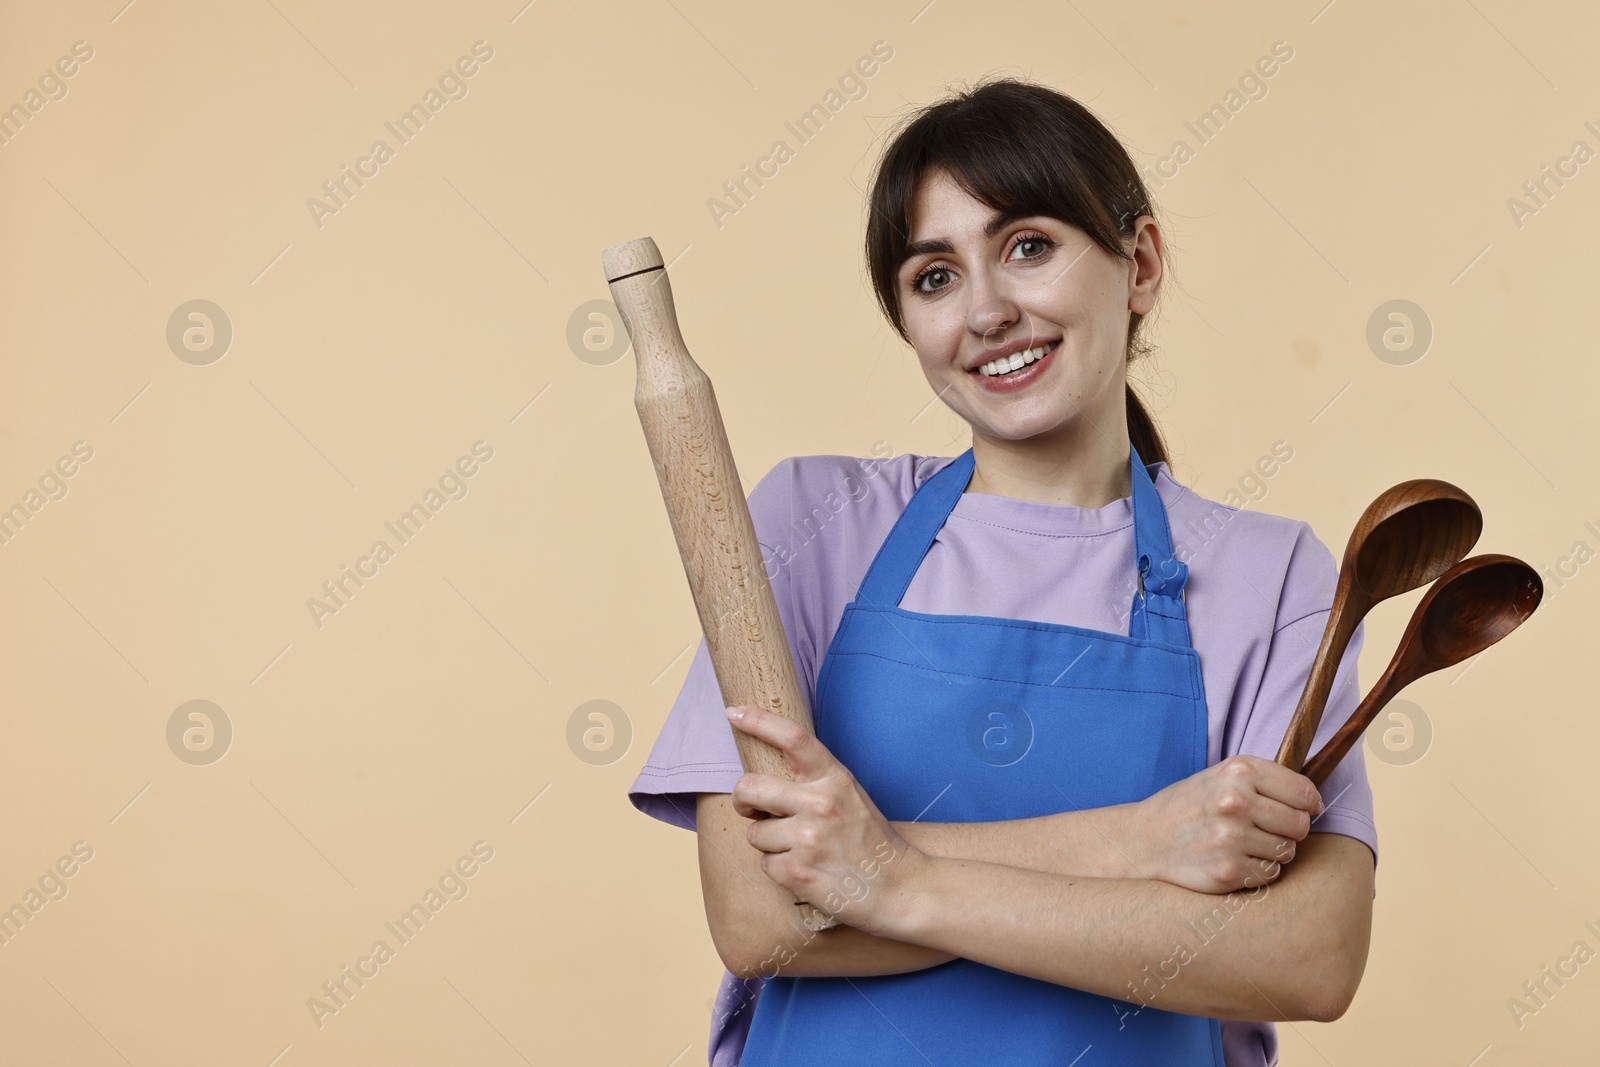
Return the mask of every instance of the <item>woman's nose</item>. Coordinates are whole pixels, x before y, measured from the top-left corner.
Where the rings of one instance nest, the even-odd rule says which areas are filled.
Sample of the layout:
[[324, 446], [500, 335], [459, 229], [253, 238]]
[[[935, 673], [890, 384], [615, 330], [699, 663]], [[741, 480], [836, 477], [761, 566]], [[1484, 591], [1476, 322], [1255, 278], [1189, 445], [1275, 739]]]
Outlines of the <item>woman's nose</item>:
[[1021, 317], [1021, 311], [1013, 300], [991, 288], [984, 293], [973, 290], [974, 302], [968, 312], [968, 327], [973, 334], [980, 338], [984, 348], [997, 348], [1009, 339], [1009, 335]]

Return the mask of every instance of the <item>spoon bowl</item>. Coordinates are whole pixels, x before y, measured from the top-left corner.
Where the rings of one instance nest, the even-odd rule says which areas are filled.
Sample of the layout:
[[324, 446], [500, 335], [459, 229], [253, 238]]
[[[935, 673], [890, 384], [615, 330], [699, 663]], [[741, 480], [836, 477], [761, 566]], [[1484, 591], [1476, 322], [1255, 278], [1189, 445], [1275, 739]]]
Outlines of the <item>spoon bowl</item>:
[[1470, 496], [1454, 484], [1435, 479], [1414, 479], [1398, 484], [1383, 492], [1363, 513], [1351, 535], [1338, 576], [1334, 598], [1321, 643], [1277, 757], [1277, 762], [1299, 772], [1316, 732], [1340, 662], [1357, 625], [1376, 603], [1416, 588], [1438, 577], [1465, 556], [1482, 532], [1482, 514]]
[[1455, 566], [1448, 582], [1441, 583], [1420, 626], [1420, 658], [1425, 674], [1473, 657], [1511, 632], [1537, 608], [1542, 596], [1542, 580], [1527, 563], [1509, 556], [1491, 555], [1476, 556]]
[[1488, 554], [1465, 559], [1451, 568], [1430, 587], [1414, 611], [1389, 666], [1340, 729], [1302, 771], [1319, 787], [1383, 708], [1395, 696], [1414, 680], [1472, 658], [1505, 637], [1534, 612], [1542, 598], [1542, 580], [1531, 566], [1512, 556]]
[[[1456, 487], [1436, 480], [1418, 480], [1397, 486], [1391, 493], [1405, 486], [1410, 502], [1380, 518], [1359, 549], [1354, 579], [1357, 586], [1375, 602], [1429, 584], [1468, 553], [1481, 534], [1482, 516], [1474, 502]], [[1429, 495], [1419, 499], [1414, 496], [1423, 486]]]

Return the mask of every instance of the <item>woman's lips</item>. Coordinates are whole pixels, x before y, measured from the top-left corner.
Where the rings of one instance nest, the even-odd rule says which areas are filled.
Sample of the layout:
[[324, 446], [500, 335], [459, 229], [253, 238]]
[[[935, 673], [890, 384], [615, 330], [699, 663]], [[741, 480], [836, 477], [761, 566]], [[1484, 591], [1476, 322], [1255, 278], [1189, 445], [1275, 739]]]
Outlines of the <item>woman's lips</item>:
[[978, 378], [980, 383], [985, 389], [999, 393], [1009, 393], [1025, 387], [1040, 377], [1043, 372], [1051, 366], [1062, 342], [1056, 341], [1044, 356], [1016, 371], [999, 375], [984, 375], [980, 367], [968, 372]]

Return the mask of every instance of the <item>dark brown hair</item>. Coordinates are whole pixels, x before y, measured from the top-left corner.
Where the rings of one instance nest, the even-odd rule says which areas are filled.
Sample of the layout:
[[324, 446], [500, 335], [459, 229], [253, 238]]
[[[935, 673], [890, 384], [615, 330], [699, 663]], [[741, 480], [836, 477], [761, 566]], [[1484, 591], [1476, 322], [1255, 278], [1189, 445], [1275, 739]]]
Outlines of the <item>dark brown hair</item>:
[[[1153, 213], [1145, 185], [1124, 146], [1089, 110], [1072, 98], [1049, 87], [1008, 78], [983, 81], [913, 113], [895, 135], [874, 171], [865, 241], [867, 265], [879, 305], [900, 337], [908, 342], [896, 279], [909, 242], [911, 203], [925, 174], [942, 169], [975, 199], [1012, 217], [1043, 215], [1062, 220], [1084, 231], [1098, 246], [1119, 259], [1132, 260], [1121, 239], [1133, 236], [1135, 219]], [[1128, 435], [1145, 463], [1170, 462], [1161, 432], [1129, 382], [1126, 392]], [[1125, 359], [1130, 363], [1151, 350], [1137, 335], [1144, 316], [1130, 311]]]

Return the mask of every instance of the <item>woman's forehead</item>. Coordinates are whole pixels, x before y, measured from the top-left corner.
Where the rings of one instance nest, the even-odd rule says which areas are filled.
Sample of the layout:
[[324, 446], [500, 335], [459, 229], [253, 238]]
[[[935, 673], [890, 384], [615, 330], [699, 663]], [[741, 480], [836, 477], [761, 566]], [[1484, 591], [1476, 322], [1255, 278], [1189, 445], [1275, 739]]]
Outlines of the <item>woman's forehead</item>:
[[952, 253], [951, 240], [969, 236], [989, 238], [1010, 219], [979, 201], [941, 171], [922, 180], [908, 207], [909, 238], [906, 257], [932, 252]]
[[944, 169], [932, 169], [921, 178], [908, 205], [909, 234], [913, 242], [946, 235], [946, 229], [955, 223], [975, 230], [996, 213], [974, 197]]

